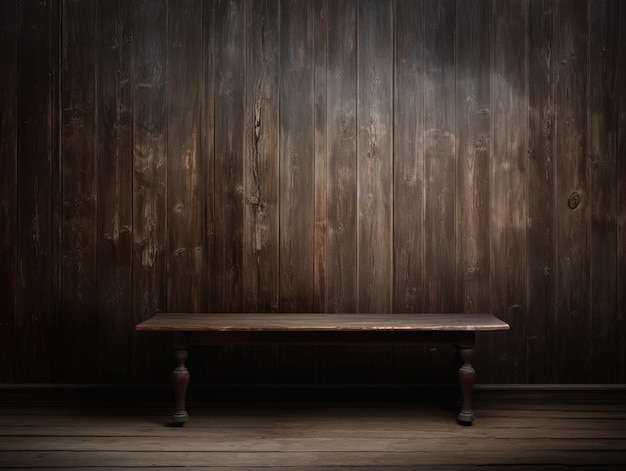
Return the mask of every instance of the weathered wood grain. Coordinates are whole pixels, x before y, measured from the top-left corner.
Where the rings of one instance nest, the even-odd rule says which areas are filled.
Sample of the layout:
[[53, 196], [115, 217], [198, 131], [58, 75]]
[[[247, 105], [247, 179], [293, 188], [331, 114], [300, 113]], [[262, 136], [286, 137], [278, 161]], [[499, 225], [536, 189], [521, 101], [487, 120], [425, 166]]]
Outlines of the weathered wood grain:
[[52, 6], [48, 3], [24, 2], [18, 4], [17, 40], [18, 44], [17, 130], [17, 240], [17, 264], [14, 344], [14, 382], [46, 382], [51, 380], [52, 368], [52, 355], [56, 348], [52, 335], [52, 293], [51, 276], [53, 260], [51, 251], [52, 243], [51, 237], [52, 217], [50, 201], [52, 193], [52, 82], [50, 74], [52, 67]]
[[[137, 323], [148, 318], [156, 312], [166, 310], [167, 265], [166, 258], [167, 211], [166, 204], [167, 177], [166, 108], [167, 2], [163, 0], [157, 2], [146, 0], [133, 3], [133, 177], [133, 322]], [[134, 336], [131, 347], [132, 377], [145, 379], [155, 379], [163, 368], [163, 360], [170, 357], [169, 351], [155, 339], [145, 339]]]
[[280, 213], [279, 196], [279, 93], [280, 61], [280, 25], [279, 20], [280, 4], [274, 1], [265, 0], [246, 3], [246, 95], [244, 133], [245, 224], [244, 229], [244, 310], [248, 312], [276, 312], [279, 308], [279, 217]]
[[215, 233], [216, 229], [214, 221], [215, 207], [215, 113], [216, 75], [216, 0], [208, 0], [203, 3], [202, 36], [202, 62], [203, 66], [201, 116], [201, 157], [204, 162], [204, 176], [205, 198], [203, 209], [205, 221], [205, 233], [204, 274], [204, 289], [206, 306], [209, 312], [213, 311], [216, 304], [215, 278], [216, 274]]
[[294, 311], [311, 311], [313, 307], [315, 236], [315, 185], [314, 110], [314, 81], [313, 46], [314, 25], [313, 6], [311, 0], [304, 3], [294, 0], [281, 1], [280, 100], [281, 104], [280, 123], [280, 302], [281, 310]]
[[424, 140], [423, 144], [424, 162], [424, 278], [424, 311], [454, 312], [454, 281], [456, 249], [455, 245], [456, 149], [455, 44], [456, 5], [453, 0], [424, 0]]
[[589, 36], [588, 40], [589, 54], [589, 95], [587, 104], [588, 128], [588, 173], [590, 220], [589, 236], [590, 282], [590, 313], [592, 329], [592, 352], [593, 374], [590, 380], [599, 383], [617, 382], [617, 365], [605, 362], [601, 359], [619, 357], [618, 338], [614, 330], [618, 323], [618, 300], [616, 295], [618, 278], [616, 250], [617, 244], [617, 205], [618, 201], [617, 166], [617, 135], [618, 131], [617, 98], [618, 8], [618, 2], [613, 0], [600, 0], [592, 3], [589, 9]]
[[[618, 337], [618, 352], [626, 352], [626, 213], [626, 93], [622, 87], [617, 90], [618, 109], [617, 160], [617, 188], [618, 194], [617, 209], [618, 213], [617, 224], [617, 250], [618, 272], [618, 315], [616, 329]], [[626, 83], [626, 47], [618, 46], [618, 51], [616, 79], [616, 83]], [[626, 44], [626, 8], [620, 4], [619, 10], [618, 45]], [[618, 355], [618, 381], [622, 383], [626, 382], [626, 355]]]
[[[425, 192], [424, 169], [424, 102], [425, 98], [424, 65], [424, 2], [414, 2], [403, 0], [395, 3], [395, 77], [393, 105], [393, 172], [393, 231], [393, 241], [386, 242], [393, 247], [393, 296], [392, 311], [397, 312], [422, 312], [425, 303], [424, 284], [426, 279], [424, 267], [425, 254], [424, 249], [424, 204]], [[380, 221], [373, 224], [382, 225], [390, 221]], [[377, 34], [371, 34], [376, 42]]]
[[98, 87], [96, 96], [97, 118], [97, 195], [98, 205], [97, 220], [98, 224], [97, 241], [97, 283], [98, 299], [97, 308], [98, 376], [104, 381], [120, 382], [129, 379], [130, 342], [132, 318], [129, 314], [129, 308], [132, 304], [132, 172], [133, 166], [132, 141], [133, 137], [132, 116], [132, 40], [133, 36], [132, 5], [130, 1], [121, 0], [113, 2], [98, 3], [96, 13], [98, 34], [96, 41]]
[[491, 109], [490, 93], [491, 19], [491, 2], [480, 1], [457, 3], [456, 14], [457, 29], [456, 34], [457, 79], [456, 94], [457, 111], [456, 124], [457, 182], [456, 203], [456, 310], [474, 312], [490, 309], [490, 248], [489, 244], [490, 210]]
[[0, 7], [0, 63], [4, 64], [4, 70], [0, 77], [0, 138], [0, 303], [3, 307], [3, 314], [0, 318], [0, 362], [5, 366], [0, 373], [0, 382], [12, 382], [14, 373], [15, 325], [15, 318], [17, 298], [17, 231], [18, 217], [17, 196], [18, 192], [17, 183], [17, 117], [18, 105], [17, 100], [18, 78], [18, 43], [17, 39], [18, 11], [17, 2], [1, 2]]
[[[393, 52], [394, 48], [393, 33], [393, 5], [391, 1], [362, 0], [357, 3], [357, 186], [357, 221], [358, 301], [357, 308], [359, 312], [390, 312], [392, 308], [393, 266], [393, 101]], [[399, 235], [406, 238], [408, 234]]]
[[346, 314], [327, 315], [316, 313], [302, 313], [292, 314], [282, 313], [272, 314], [216, 313], [209, 315], [198, 313], [160, 313], [136, 326], [138, 331], [284, 331], [294, 330], [317, 331], [323, 330], [334, 331], [357, 331], [364, 330], [387, 331], [420, 331], [424, 330], [451, 331], [508, 330], [508, 324], [487, 313], [457, 314], [451, 313], [393, 314], [382, 313]]
[[550, 378], [551, 341], [556, 333], [553, 325], [556, 309], [556, 266], [555, 213], [554, 95], [553, 65], [554, 61], [553, 40], [553, 2], [549, 0], [534, 0], [528, 3], [527, 23], [528, 125], [528, 157], [526, 170], [527, 178], [527, 250], [525, 255], [527, 268], [527, 310], [528, 314], [527, 333], [527, 380], [533, 383], [544, 383]]
[[554, 31], [555, 71], [555, 158], [556, 198], [555, 207], [557, 252], [556, 269], [557, 310], [554, 328], [559, 331], [553, 343], [554, 355], [552, 359], [553, 380], [559, 382], [588, 382], [592, 376], [592, 348], [579, 348], [583, 345], [592, 346], [592, 326], [590, 312], [590, 208], [592, 196], [589, 192], [587, 156], [588, 146], [587, 127], [588, 79], [587, 75], [588, 59], [588, 5], [586, 1], [556, 1], [554, 12], [554, 24], [559, 26]]
[[526, 188], [527, 144], [526, 20], [526, 3], [522, 0], [514, 0], [506, 2], [493, 2], [493, 54], [491, 72], [492, 125], [490, 238], [491, 252], [491, 313], [513, 325], [512, 335], [505, 337], [497, 335], [489, 337], [489, 349], [501, 353], [487, 365], [493, 372], [488, 376], [493, 377], [497, 371], [506, 383], [521, 383], [526, 381], [526, 330], [528, 313], [526, 304], [527, 276], [525, 258], [527, 253], [526, 246], [527, 197]]
[[216, 4], [216, 60], [215, 125], [215, 162], [214, 215], [213, 222], [215, 230], [215, 271], [214, 276], [216, 304], [215, 310], [238, 311], [243, 310], [244, 254], [244, 216], [245, 212], [244, 191], [244, 154], [243, 139], [245, 92], [245, 3], [241, 1], [223, 1]]
[[202, 39], [202, 4], [200, 0], [189, 0], [182, 4], [169, 0], [167, 12], [167, 85], [166, 90], [167, 112], [167, 309], [204, 311], [206, 302], [204, 276], [204, 203], [204, 161], [200, 153], [200, 112], [202, 92]]
[[327, 219], [327, 312], [354, 312], [357, 307], [357, 219], [356, 118], [356, 4], [354, 0], [341, 0], [328, 3], [328, 18], [327, 125], [328, 129], [327, 192], [328, 206]]
[[328, 134], [327, 121], [328, 115], [327, 92], [328, 28], [328, 9], [327, 0], [314, 0], [313, 8], [314, 22], [314, 43], [313, 48], [314, 60], [314, 121], [315, 125], [314, 136], [315, 182], [315, 246], [314, 269], [313, 308], [314, 312], [325, 312], [327, 308], [327, 212], [328, 199], [327, 197], [328, 159], [327, 138]]

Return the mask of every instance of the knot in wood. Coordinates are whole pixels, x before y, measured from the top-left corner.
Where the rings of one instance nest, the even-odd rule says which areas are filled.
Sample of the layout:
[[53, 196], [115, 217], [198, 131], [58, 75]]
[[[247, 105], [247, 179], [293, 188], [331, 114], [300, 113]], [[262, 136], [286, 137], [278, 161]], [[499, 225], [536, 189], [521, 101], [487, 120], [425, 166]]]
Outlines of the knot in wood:
[[568, 207], [571, 209], [575, 209], [580, 205], [581, 197], [579, 193], [575, 191], [570, 194], [568, 198]]

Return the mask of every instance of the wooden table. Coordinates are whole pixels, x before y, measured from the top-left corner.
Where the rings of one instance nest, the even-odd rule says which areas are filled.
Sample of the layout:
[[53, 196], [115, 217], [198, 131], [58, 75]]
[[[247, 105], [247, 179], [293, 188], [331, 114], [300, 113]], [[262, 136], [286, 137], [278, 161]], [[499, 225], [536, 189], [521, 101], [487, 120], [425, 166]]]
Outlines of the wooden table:
[[152, 318], [137, 325], [137, 331], [165, 331], [173, 333], [176, 366], [172, 375], [176, 398], [176, 408], [173, 419], [175, 424], [183, 425], [188, 419], [185, 402], [190, 376], [186, 366], [189, 345], [268, 344], [341, 345], [357, 344], [380, 345], [437, 344], [446, 343], [455, 345], [463, 362], [458, 372], [462, 398], [462, 407], [457, 419], [461, 425], [471, 425], [474, 419], [472, 404], [472, 396], [475, 379], [475, 371], [471, 364], [474, 352], [476, 331], [509, 330], [509, 325], [488, 313], [458, 314], [351, 314], [281, 313], [275, 314], [211, 313], [158, 313]]

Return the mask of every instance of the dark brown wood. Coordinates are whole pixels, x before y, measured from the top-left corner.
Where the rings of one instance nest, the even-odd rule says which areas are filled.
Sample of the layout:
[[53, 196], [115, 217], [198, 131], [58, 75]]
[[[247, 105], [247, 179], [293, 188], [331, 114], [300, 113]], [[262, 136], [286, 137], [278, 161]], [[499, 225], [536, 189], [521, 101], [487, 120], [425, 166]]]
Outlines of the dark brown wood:
[[98, 83], [96, 101], [97, 111], [97, 179], [98, 221], [97, 244], [97, 283], [98, 299], [97, 308], [98, 376], [103, 381], [121, 382], [129, 378], [128, 360], [130, 356], [130, 345], [132, 318], [126, 314], [132, 303], [132, 181], [133, 158], [132, 95], [133, 91], [132, 68], [132, 43], [133, 39], [132, 2], [125, 0], [112, 2], [99, 2], [97, 6], [97, 69]]
[[[557, 257], [556, 262], [556, 296], [557, 308], [554, 328], [559, 330], [553, 344], [552, 370], [552, 380], [559, 382], [587, 382], [592, 376], [592, 348], [581, 350], [580, 345], [592, 345], [592, 326], [590, 312], [590, 272], [589, 229], [591, 196], [589, 192], [587, 156], [588, 148], [587, 127], [588, 1], [563, 2], [556, 2], [553, 18], [555, 26], [554, 44], [555, 62], [555, 160], [556, 200], [555, 204]], [[568, 201], [575, 192], [580, 195], [580, 205], [572, 208]], [[569, 361], [575, 357], [575, 362]]]
[[313, 310], [313, 298], [315, 239], [315, 193], [314, 122], [314, 94], [313, 83], [314, 75], [313, 52], [313, 5], [310, 0], [304, 4], [297, 0], [286, 0], [281, 3], [281, 32], [280, 71], [281, 75], [280, 94], [281, 109], [280, 116], [280, 193], [281, 197], [280, 216], [280, 309], [294, 312], [309, 311]]
[[13, 382], [14, 369], [15, 329], [17, 266], [17, 215], [17, 133], [18, 43], [17, 38], [18, 16], [17, 2], [1, 2], [0, 7], [0, 63], [4, 65], [4, 71], [0, 77], [0, 136], [0, 199], [0, 303], [3, 307], [4, 313], [0, 322], [0, 362], [5, 366], [0, 373], [0, 382]]
[[328, 113], [327, 94], [328, 28], [328, 9], [327, 0], [314, 0], [313, 6], [314, 22], [314, 43], [313, 47], [314, 61], [314, 121], [315, 125], [314, 138], [315, 178], [315, 249], [314, 266], [313, 311], [318, 312], [325, 312], [327, 307], [327, 207], [328, 203], [327, 194], [328, 169], [327, 142], [328, 131], [327, 126]]
[[393, 109], [394, 114], [393, 143], [393, 312], [422, 312], [425, 302], [424, 293], [424, 224], [423, 204], [425, 192], [424, 167], [424, 21], [422, 0], [418, 4], [405, 0], [395, 3], [395, 79]]
[[424, 273], [424, 311], [429, 312], [455, 312], [454, 292], [455, 286], [454, 278], [456, 249], [455, 244], [456, 151], [455, 40], [456, 6], [454, 0], [424, 0], [424, 7], [424, 150]]
[[[621, 382], [625, 376], [624, 263], [624, 108], [624, 10], [616, 0], [516, 0], [511, 2], [442, 0], [180, 1], [27, 0], [2, 4], [2, 32], [0, 222], [0, 358], [11, 364], [0, 373], [0, 382], [161, 381], [171, 356], [166, 339], [137, 338], [131, 327], [162, 310], [357, 312], [494, 312], [511, 322], [512, 334], [489, 335], [478, 344], [477, 363], [481, 382]], [[452, 349], [405, 346], [396, 348], [347, 345], [328, 348], [216, 347], [209, 351], [225, 362], [212, 381], [363, 381], [448, 382], [440, 366], [451, 361]], [[215, 359], [208, 355], [192, 360], [194, 371], [209, 371]], [[367, 172], [368, 152], [383, 165]], [[427, 365], [418, 375], [412, 365]]]
[[217, 302], [216, 295], [216, 283], [212, 283], [217, 273], [215, 246], [215, 234], [216, 228], [214, 223], [215, 205], [215, 104], [216, 82], [215, 58], [216, 50], [216, 0], [208, 0], [203, 3], [202, 57], [203, 65], [203, 83], [201, 111], [201, 152], [204, 163], [205, 197], [203, 209], [205, 223], [204, 286], [205, 300], [208, 311], [213, 311]]
[[[167, 278], [166, 247], [167, 212], [166, 205], [167, 172], [166, 161], [166, 80], [165, 69], [167, 53], [166, 33], [167, 23], [167, 4], [165, 0], [155, 2], [146, 0], [133, 3], [133, 80], [133, 299], [133, 322], [137, 323], [148, 318], [155, 312], [166, 310], [166, 282]], [[157, 375], [150, 368], [157, 368], [156, 363], [170, 357], [166, 349], [156, 341], [135, 336], [131, 346], [132, 376], [153, 381]]]
[[457, 60], [456, 75], [456, 99], [457, 107], [456, 130], [457, 178], [456, 201], [456, 311], [477, 312], [490, 310], [490, 252], [489, 239], [490, 217], [490, 141], [491, 110], [490, 91], [490, 60], [491, 2], [483, 0], [460, 2], [456, 4], [456, 56]]
[[[18, 43], [17, 132], [17, 257], [14, 346], [14, 382], [50, 382], [52, 370], [51, 358], [55, 347], [52, 335], [52, 292], [51, 277], [53, 260], [51, 251], [52, 243], [51, 235], [52, 217], [50, 201], [52, 196], [52, 81], [50, 72], [53, 68], [52, 43], [52, 7], [50, 3], [24, 2], [18, 4], [17, 39]], [[71, 292], [71, 284], [66, 287]]]
[[179, 331], [183, 332], [200, 331], [306, 331], [473, 331], [508, 330], [508, 324], [487, 313], [459, 314], [450, 313], [436, 314], [391, 314], [387, 313], [341, 314], [330, 315], [315, 313], [278, 313], [274, 314], [220, 313], [160, 313], [136, 326], [137, 331]]
[[115, 471], [141, 466], [151, 470], [164, 470], [184, 464], [196, 469], [211, 470], [237, 469], [246, 471], [276, 469], [289, 471], [390, 469], [408, 471], [418, 464], [427, 468], [455, 471], [477, 471], [487, 468], [510, 471], [522, 468], [543, 471], [578, 469], [586, 471], [623, 469], [626, 431], [622, 425], [626, 417], [622, 393], [545, 394], [479, 391], [476, 396], [476, 409], [480, 411], [475, 430], [450, 426], [454, 416], [431, 397], [409, 402], [390, 400], [350, 404], [292, 398], [302, 396], [295, 390], [288, 391], [289, 404], [258, 400], [258, 391], [242, 392], [246, 405], [226, 401], [194, 408], [194, 421], [185, 429], [164, 428], [160, 417], [164, 408], [152, 403], [130, 407], [106, 401], [98, 408], [89, 401], [74, 403], [18, 400], [3, 404], [0, 413], [0, 466], [15, 469], [27, 468], [39, 470], [80, 467]]
[[188, 356], [187, 345], [242, 344], [302, 344], [306, 345], [325, 344], [332, 345], [351, 344], [389, 344], [452, 343], [458, 346], [462, 363], [459, 374], [462, 398], [462, 409], [457, 420], [464, 425], [471, 425], [474, 419], [472, 408], [472, 397], [476, 374], [471, 364], [475, 342], [475, 331], [486, 331], [509, 330], [509, 325], [489, 314], [340, 314], [331, 315], [307, 313], [277, 314], [246, 314], [242, 313], [211, 314], [162, 313], [137, 325], [138, 331], [166, 331], [174, 333], [175, 358], [178, 363], [172, 376], [176, 399], [173, 423], [181, 425], [187, 421], [188, 415], [185, 409], [185, 399], [190, 376], [185, 365]]
[[526, 327], [527, 323], [526, 294], [527, 267], [524, 261], [526, 254], [527, 195], [526, 191], [527, 137], [526, 28], [526, 2], [521, 0], [493, 3], [493, 50], [491, 82], [492, 118], [491, 187], [491, 232], [490, 236], [491, 254], [491, 309], [494, 314], [514, 326], [511, 337], [496, 335], [489, 338], [489, 350], [503, 352], [489, 363], [488, 368], [499, 373], [506, 383], [521, 383], [526, 381], [527, 368], [526, 363]]
[[279, 109], [280, 45], [279, 2], [264, 0], [246, 3], [246, 107], [244, 128], [245, 190], [244, 263], [244, 310], [251, 312], [276, 312], [279, 308], [279, 210]]
[[223, 1], [216, 4], [216, 63], [215, 128], [215, 162], [214, 213], [213, 224], [215, 228], [215, 267], [214, 280], [209, 281], [215, 284], [216, 310], [229, 311], [240, 311], [243, 307], [244, 255], [243, 224], [245, 211], [244, 192], [243, 129], [244, 124], [245, 80], [245, 4], [241, 1]]
[[60, 379], [70, 382], [79, 377], [86, 381], [95, 381], [96, 370], [89, 367], [88, 358], [93, 358], [97, 352], [96, 328], [97, 324], [97, 210], [96, 107], [96, 4], [95, 0], [82, 2], [70, 1], [64, 3], [62, 9], [62, 19], [64, 27], [62, 35], [62, 79], [61, 101], [63, 106], [61, 145], [63, 156], [62, 191], [63, 199], [63, 247], [61, 345], [63, 365]]
[[355, 312], [357, 305], [357, 221], [356, 124], [356, 0], [340, 0], [328, 2], [328, 50], [327, 91], [328, 114], [327, 197], [328, 201], [327, 226], [327, 312]]
[[616, 295], [618, 278], [616, 250], [617, 242], [617, 208], [618, 196], [617, 173], [617, 88], [618, 18], [618, 2], [614, 0], [601, 0], [593, 3], [589, 10], [589, 95], [587, 104], [588, 110], [588, 181], [590, 198], [590, 229], [589, 233], [590, 251], [590, 312], [592, 327], [592, 382], [611, 383], [617, 381], [617, 365], [598, 360], [604, 358], [619, 357], [618, 340], [614, 330], [618, 323], [618, 300]]
[[174, 358], [176, 362], [176, 366], [172, 374], [172, 381], [175, 393], [175, 411], [173, 415], [173, 423], [177, 425], [183, 425], [188, 419], [188, 414], [186, 410], [186, 404], [187, 392], [190, 380], [190, 374], [186, 366], [186, 362], [188, 358], [188, 352], [187, 347], [184, 341], [180, 341], [175, 344]]
[[462, 408], [458, 416], [459, 423], [463, 425], [472, 425], [474, 418], [472, 398], [472, 393], [476, 378], [476, 373], [471, 363], [473, 358], [474, 352], [473, 346], [462, 345], [458, 349], [462, 365], [459, 370], [459, 380], [461, 392], [461, 396]]
[[549, 0], [528, 2], [527, 27], [528, 123], [527, 196], [527, 240], [526, 261], [528, 273], [527, 286], [527, 310], [528, 314], [527, 335], [527, 380], [532, 383], [546, 383], [550, 375], [551, 354], [550, 342], [557, 333], [553, 325], [556, 309], [555, 259], [556, 255], [555, 224], [554, 126], [553, 33], [553, 2]]
[[[357, 2], [357, 162], [357, 239], [358, 295], [357, 311], [362, 312], [391, 312], [393, 291], [393, 151], [393, 57], [394, 46], [393, 35], [393, 3], [389, 0], [363, 0]], [[400, 237], [414, 236], [419, 239], [419, 234], [400, 233]]]
[[[626, 158], [626, 93], [623, 88], [618, 87], [617, 94], [618, 105], [617, 166], [617, 172], [618, 180], [617, 185], [618, 191], [617, 212], [618, 210], [617, 229], [618, 291], [618, 316], [617, 320], [618, 352], [626, 352], [626, 215]], [[626, 47], [618, 46], [618, 66], [616, 83], [626, 83]], [[620, 5], [619, 12], [618, 44], [626, 44], [626, 8]], [[618, 381], [622, 383], [626, 382], [626, 355], [618, 354]]]
[[202, 38], [202, 4], [200, 0], [191, 0], [175, 8], [172, 2], [168, 3], [167, 18], [168, 23], [167, 32], [168, 49], [167, 54], [167, 209], [167, 305], [169, 310], [205, 311], [204, 281], [204, 225], [203, 210], [205, 202], [204, 189], [204, 160], [200, 152], [200, 111], [202, 92]]

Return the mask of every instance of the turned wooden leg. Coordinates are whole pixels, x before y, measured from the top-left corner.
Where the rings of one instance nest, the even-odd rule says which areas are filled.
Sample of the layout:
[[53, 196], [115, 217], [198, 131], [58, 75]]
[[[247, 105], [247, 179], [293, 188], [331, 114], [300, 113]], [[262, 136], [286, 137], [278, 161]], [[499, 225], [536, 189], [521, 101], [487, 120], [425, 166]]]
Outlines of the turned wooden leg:
[[185, 364], [188, 358], [188, 351], [186, 347], [184, 348], [176, 348], [174, 354], [177, 366], [175, 368], [172, 374], [172, 381], [175, 393], [175, 411], [173, 415], [173, 421], [175, 425], [183, 425], [188, 419], [188, 414], [186, 410], [186, 401], [187, 391], [190, 380], [190, 374]]
[[472, 402], [472, 397], [476, 374], [474, 369], [471, 364], [472, 358], [473, 360], [474, 349], [461, 346], [458, 349], [460, 358], [463, 363], [459, 371], [459, 381], [462, 399], [462, 409], [458, 416], [458, 422], [463, 425], [472, 425], [474, 418]]

